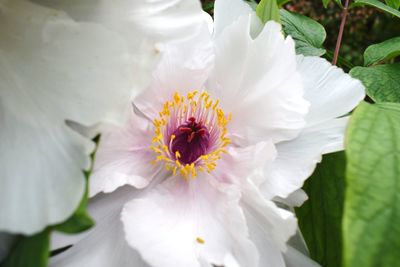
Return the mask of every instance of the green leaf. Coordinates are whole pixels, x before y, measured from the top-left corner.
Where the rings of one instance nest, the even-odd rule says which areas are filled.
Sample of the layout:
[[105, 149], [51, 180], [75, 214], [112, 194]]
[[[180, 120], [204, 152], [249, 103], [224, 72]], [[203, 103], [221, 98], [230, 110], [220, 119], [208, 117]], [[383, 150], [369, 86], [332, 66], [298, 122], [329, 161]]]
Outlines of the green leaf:
[[285, 4], [291, 1], [292, 0], [277, 0], [278, 7], [281, 7]]
[[90, 216], [87, 212], [88, 196], [88, 179], [89, 173], [87, 172], [85, 173], [86, 181], [86, 188], [84, 194], [80, 203], [73, 215], [64, 222], [53, 227], [54, 230], [63, 232], [68, 233], [78, 233], [86, 230], [90, 228], [94, 225], [94, 222]]
[[380, 62], [380, 61], [389, 60], [396, 57], [400, 55], [400, 37], [396, 37], [385, 41], [384, 42], [372, 45], [367, 48], [364, 53], [364, 65], [367, 66]]
[[360, 266], [365, 267], [388, 267], [399, 266], [400, 236], [400, 125], [400, 104], [394, 103], [387, 103], [373, 104], [361, 103], [352, 115], [347, 132], [346, 141], [346, 155], [347, 159], [345, 203], [343, 221], [344, 267], [351, 267]]
[[327, 7], [330, 2], [330, 0], [322, 0], [322, 1], [324, 8], [328, 8]]
[[379, 65], [371, 67], [356, 67], [351, 70], [350, 73], [351, 76], [361, 80], [366, 88], [367, 94], [376, 102], [395, 102], [400, 103], [400, 63], [393, 64]]
[[31, 236], [21, 236], [9, 254], [0, 265], [0, 267], [47, 267], [49, 253], [48, 253], [50, 238], [50, 229], [45, 229], [44, 231], [35, 235]]
[[296, 53], [308, 56], [321, 56], [326, 52], [322, 45], [326, 37], [326, 32], [322, 25], [308, 17], [298, 14], [292, 13], [283, 9], [281, 9], [280, 13], [284, 32], [288, 35], [292, 36], [296, 43]]
[[399, 18], [400, 18], [400, 11], [397, 10], [377, 0], [355, 0], [355, 1], [351, 6], [351, 7], [356, 6], [361, 6], [366, 5], [375, 7], [390, 14]]
[[400, 0], [385, 0], [386, 4], [391, 7], [397, 10], [399, 9], [400, 5]]
[[341, 256], [342, 240], [341, 233], [343, 205], [345, 162], [344, 152], [329, 154], [324, 156], [322, 161], [317, 167], [313, 174], [305, 183], [303, 187], [309, 198], [301, 207], [296, 209], [296, 214], [298, 218], [299, 226], [309, 249], [311, 258], [325, 267], [341, 267]]
[[[330, 3], [331, 0], [322, 0], [322, 1], [324, 8], [327, 8], [329, 3]], [[343, 8], [343, 4], [342, 6], [341, 0], [334, 0], [334, 1], [339, 7]]]
[[281, 22], [280, 19], [279, 9], [276, 0], [261, 0], [257, 6], [256, 9], [256, 13], [257, 15], [264, 24], [268, 21], [273, 20], [279, 23]]

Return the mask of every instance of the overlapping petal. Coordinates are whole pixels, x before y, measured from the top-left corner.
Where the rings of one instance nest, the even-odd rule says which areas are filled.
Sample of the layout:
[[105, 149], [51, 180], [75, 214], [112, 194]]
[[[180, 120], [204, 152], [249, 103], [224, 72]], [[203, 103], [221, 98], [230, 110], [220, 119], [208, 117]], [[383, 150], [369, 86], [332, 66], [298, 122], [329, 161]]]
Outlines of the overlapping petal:
[[231, 25], [227, 26], [215, 40], [215, 64], [207, 84], [207, 89], [216, 98], [221, 100], [221, 105], [225, 112], [231, 112], [233, 120], [229, 125], [229, 132], [236, 135], [235, 142], [254, 144], [259, 141], [271, 139], [275, 142], [290, 139], [298, 135], [305, 123], [304, 117], [308, 109], [308, 104], [303, 97], [303, 88], [300, 75], [296, 68], [296, 60], [293, 41], [290, 37], [285, 39], [281, 32], [281, 27], [276, 22], [268, 22], [261, 33], [254, 39], [250, 36], [251, 15], [244, 15], [235, 20]]
[[155, 166], [151, 163], [154, 158], [154, 152], [148, 148], [152, 139], [153, 129], [151, 123], [145, 118], [141, 117], [132, 110], [128, 122], [121, 127], [113, 127], [105, 130], [101, 137], [100, 144], [97, 153], [92, 175], [90, 179], [90, 196], [93, 196], [102, 191], [103, 192], [110, 193], [122, 185], [129, 184], [137, 188], [143, 188], [147, 186], [158, 172], [161, 171], [159, 166]]
[[108, 266], [129, 267], [131, 266], [146, 267], [150, 266], [143, 261], [138, 253], [127, 244], [124, 237], [123, 227], [119, 218], [123, 205], [137, 194], [137, 190], [130, 187], [119, 188], [115, 193], [105, 195], [101, 193], [92, 200], [89, 207], [90, 213], [96, 221], [96, 227], [85, 233], [79, 235], [81, 236], [71, 236], [63, 235], [53, 236], [54, 241], [52, 247], [53, 249], [69, 245], [74, 245], [65, 252], [50, 259], [50, 266], [55, 267], [78, 267], [82, 266], [89, 267]]
[[315, 57], [308, 57], [298, 56], [298, 69], [302, 76], [305, 87], [305, 97], [310, 103], [310, 109], [306, 117], [306, 126], [298, 137], [292, 140], [279, 143], [276, 146], [278, 153], [277, 159], [271, 165], [267, 165], [265, 170], [268, 177], [262, 187], [262, 191], [267, 198], [271, 198], [275, 196], [285, 198], [290, 194], [301, 187], [306, 178], [310, 176], [315, 168], [316, 164], [321, 161], [323, 154], [343, 150], [344, 146], [344, 134], [348, 121], [348, 117], [342, 117], [352, 110], [365, 96], [364, 86], [357, 80], [352, 78], [340, 69], [332, 65], [325, 60]]
[[[74, 120], [86, 125], [91, 125], [101, 121], [120, 121], [127, 107], [126, 99], [130, 98], [131, 80], [130, 69], [132, 65], [125, 42], [116, 34], [102, 27], [88, 23], [76, 23], [63, 13], [41, 7], [25, 1], [9, 1], [1, 8], [0, 25], [1, 36], [0, 41], [0, 120], [2, 125], [0, 151], [1, 174], [0, 185], [0, 229], [14, 232], [31, 233], [41, 230], [45, 225], [62, 221], [72, 213], [82, 196], [84, 188], [84, 179], [82, 170], [89, 167], [89, 154], [94, 147], [92, 143], [71, 130], [65, 123], [66, 120]], [[109, 43], [110, 38], [115, 42]]]
[[189, 182], [179, 177], [171, 177], [162, 184], [141, 198], [133, 200], [126, 204], [122, 213], [122, 218], [128, 243], [138, 250], [146, 261], [153, 266], [201, 266], [199, 261], [204, 261], [216, 265], [223, 265], [226, 257], [231, 254], [240, 266], [254, 266], [257, 258], [257, 253], [254, 246], [247, 238], [247, 228], [243, 214], [238, 204], [240, 197], [240, 189], [233, 185], [218, 185], [205, 175]]
[[199, 2], [195, 0], [167, 0], [161, 1], [139, 0], [119, 0], [115, 1], [103, 0], [59, 0], [55, 1], [51, 0], [33, 0], [36, 2], [60, 10], [64, 11], [74, 19], [78, 21], [89, 22], [100, 24], [124, 37], [135, 62], [134, 67], [130, 70], [136, 82], [133, 85], [133, 89], [141, 89], [149, 83], [153, 69], [159, 57], [160, 53], [158, 43], [190, 38], [195, 35], [204, 22], [204, 16]]

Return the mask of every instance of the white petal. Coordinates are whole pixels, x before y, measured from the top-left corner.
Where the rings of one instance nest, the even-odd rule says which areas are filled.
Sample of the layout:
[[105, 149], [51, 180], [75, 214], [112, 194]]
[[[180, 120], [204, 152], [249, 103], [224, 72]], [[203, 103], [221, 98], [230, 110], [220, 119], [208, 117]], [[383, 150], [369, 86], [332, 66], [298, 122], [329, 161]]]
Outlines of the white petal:
[[124, 236], [122, 223], [119, 218], [122, 207], [125, 202], [134, 197], [136, 193], [134, 189], [126, 187], [111, 194], [97, 196], [89, 205], [89, 209], [92, 216], [94, 216], [96, 223], [95, 227], [88, 232], [81, 235], [78, 239], [73, 236], [67, 237], [58, 236], [55, 245], [53, 242], [53, 248], [62, 244], [73, 244], [73, 246], [66, 251], [50, 259], [50, 267], [108, 267], [112, 266], [125, 267], [135, 266], [140, 267], [149, 267], [141, 258], [138, 253], [129, 246], [125, 240]]
[[30, 234], [39, 231], [49, 224], [59, 223], [71, 215], [81, 199], [84, 188], [84, 178], [82, 170], [89, 167], [89, 154], [94, 147], [90, 141], [83, 138], [66, 126], [65, 120], [74, 120], [85, 125], [90, 125], [107, 120], [112, 121], [123, 118], [130, 92], [130, 69], [132, 63], [127, 56], [127, 47], [118, 35], [98, 25], [74, 22], [62, 13], [44, 8], [26, 1], [9, 1], [1, 8], [0, 25], [0, 124], [2, 125], [0, 151], [0, 230]]
[[285, 267], [319, 267], [320, 265], [308, 257], [297, 250], [290, 246], [288, 246], [288, 249], [284, 255], [285, 263], [286, 263]]
[[253, 146], [239, 147], [235, 147], [231, 146], [227, 148], [227, 152], [217, 163], [216, 169], [212, 173], [213, 177], [220, 182], [241, 184], [245, 178], [250, 177], [257, 184], [264, 182], [264, 177], [260, 175], [256, 175], [257, 171], [261, 169], [266, 165], [271, 163], [276, 157], [277, 153], [274, 145], [270, 142], [260, 142]]
[[275, 161], [271, 165], [267, 165], [265, 170], [267, 177], [264, 184], [261, 185], [261, 190], [266, 198], [271, 199], [276, 196], [284, 198], [301, 187], [306, 179], [311, 175], [315, 168], [317, 163], [321, 161], [323, 154], [338, 151], [343, 149], [344, 132], [349, 117], [337, 119], [306, 128], [300, 136], [293, 140], [276, 144], [278, 155]]
[[282, 253], [279, 248], [274, 242], [269, 235], [264, 232], [262, 227], [260, 226], [260, 222], [255, 218], [246, 212], [246, 220], [249, 228], [250, 236], [251, 240], [255, 243], [258, 249], [260, 257], [258, 265], [260, 267], [285, 267], [283, 258]]
[[243, 199], [242, 204], [246, 212], [246, 218], [248, 221], [248, 217], [252, 217], [252, 219], [256, 220], [264, 233], [274, 244], [281, 251], [286, 251], [286, 243], [290, 237], [295, 234], [297, 227], [297, 221], [293, 213], [277, 207], [275, 203], [264, 198], [256, 186], [250, 181], [242, 186], [243, 194]]
[[149, 83], [152, 71], [159, 57], [159, 50], [156, 43], [188, 38], [195, 35], [204, 22], [204, 17], [199, 1], [193, 0], [167, 0], [159, 1], [137, 0], [117, 0], [113, 1], [105, 0], [61, 0], [57, 1], [49, 0], [35, 0], [35, 1], [67, 12], [70, 16], [79, 21], [87, 21], [101, 24], [123, 36], [130, 49], [130, 53], [134, 55], [135, 67], [130, 70], [135, 79], [134, 89], [141, 89]]
[[234, 186], [222, 185], [217, 189], [210, 184], [205, 174], [193, 180], [186, 181], [180, 177], [171, 177], [156, 189], [141, 198], [134, 199], [125, 206], [121, 217], [123, 222], [128, 243], [139, 251], [144, 259], [153, 266], [193, 267], [201, 266], [199, 261], [220, 265], [224, 264], [225, 258], [230, 254], [235, 256], [235, 261], [239, 262], [241, 266], [255, 266], [257, 255], [254, 247], [247, 237], [247, 230], [243, 215], [238, 203], [240, 195], [238, 190]]
[[129, 184], [137, 188], [145, 188], [157, 173], [159, 168], [151, 163], [154, 158], [154, 153], [150, 148], [154, 131], [152, 126], [147, 119], [140, 117], [132, 111], [129, 120], [126, 125], [119, 127], [111, 127], [102, 134], [96, 154], [96, 159], [94, 165], [93, 172], [90, 178], [90, 197], [100, 192], [110, 193], [122, 185]]
[[349, 112], [365, 97], [365, 89], [359, 80], [352, 78], [341, 69], [334, 66], [324, 59], [317, 57], [311, 57], [297, 56], [298, 70], [301, 74], [304, 82], [305, 99], [311, 103], [310, 110], [306, 117], [307, 126], [311, 126], [315, 124], [346, 115]]
[[214, 7], [214, 16], [215, 20], [214, 27], [214, 32], [216, 36], [220, 35], [223, 30], [234, 22], [240, 17], [244, 15], [249, 15], [253, 13], [253, 11], [249, 5], [245, 1], [239, 0], [216, 0]]
[[150, 86], [145, 92], [135, 99], [135, 103], [140, 110], [145, 113], [148, 117], [153, 118], [158, 115], [162, 109], [165, 102], [172, 99], [175, 92], [185, 95], [188, 91], [201, 90], [205, 81], [208, 77], [209, 71], [213, 63], [213, 47], [211, 41], [211, 36], [205, 23], [200, 32], [192, 38], [178, 42], [170, 43], [160, 46], [162, 53], [161, 61], [153, 73], [153, 78]]
[[285, 198], [276, 197], [273, 199], [274, 201], [282, 203], [290, 207], [300, 207], [307, 199], [308, 201], [308, 197], [304, 190], [300, 189], [298, 189], [290, 194]]
[[308, 104], [303, 98], [303, 91], [300, 74], [296, 71], [296, 61], [294, 43], [291, 38], [284, 39], [279, 24], [269, 21], [256, 39], [252, 39], [249, 32], [250, 26], [250, 16], [243, 16], [228, 27], [224, 31], [215, 41], [215, 65], [208, 83], [208, 88], [220, 101], [222, 107], [226, 113], [232, 112], [232, 120], [228, 125], [228, 132], [237, 134], [246, 142], [254, 143], [263, 140], [270, 139], [275, 142], [290, 139], [296, 136], [304, 125], [304, 117], [308, 109]]

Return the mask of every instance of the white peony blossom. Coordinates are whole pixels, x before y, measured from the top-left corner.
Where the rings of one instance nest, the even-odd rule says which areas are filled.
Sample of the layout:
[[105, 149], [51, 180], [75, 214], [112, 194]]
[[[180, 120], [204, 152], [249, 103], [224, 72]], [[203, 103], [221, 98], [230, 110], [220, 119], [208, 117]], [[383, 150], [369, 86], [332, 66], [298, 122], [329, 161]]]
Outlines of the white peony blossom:
[[234, 266], [252, 267], [311, 266], [315, 264], [288, 246], [286, 242], [296, 231], [296, 219], [292, 213], [277, 206], [273, 200], [281, 199], [287, 203], [298, 204], [304, 200], [298, 190], [314, 169], [322, 154], [343, 149], [343, 135], [347, 120], [345, 116], [365, 97], [362, 84], [321, 58], [296, 56], [293, 39], [282, 36], [280, 24], [268, 22], [262, 30], [254, 13], [245, 3], [238, 0], [217, 0], [215, 7], [215, 28], [212, 37], [206, 28], [195, 38], [179, 43], [162, 46], [163, 55], [148, 90], [134, 100], [130, 122], [124, 127], [111, 129], [102, 135], [91, 180], [91, 194], [93, 198], [89, 208], [98, 225], [86, 234], [73, 237], [55, 236], [53, 248], [71, 244], [75, 245], [52, 260], [51, 266], [155, 266], [159, 267]]
[[130, 99], [146, 85], [159, 53], [155, 42], [185, 37], [195, 34], [204, 19], [200, 4], [194, 0], [177, 1], [173, 0], [157, 1], [141, 0], [129, 1], [123, 0], [109, 1], [103, 0], [53, 1], [1, 0], [0, 5], [0, 154], [0, 231], [29, 234], [40, 231], [47, 225], [61, 222], [71, 215], [82, 197], [84, 189], [84, 178], [82, 170], [88, 169], [90, 162], [89, 155], [94, 149], [93, 143], [67, 126], [66, 121], [85, 126], [91, 126], [104, 122], [122, 122], [129, 111]]

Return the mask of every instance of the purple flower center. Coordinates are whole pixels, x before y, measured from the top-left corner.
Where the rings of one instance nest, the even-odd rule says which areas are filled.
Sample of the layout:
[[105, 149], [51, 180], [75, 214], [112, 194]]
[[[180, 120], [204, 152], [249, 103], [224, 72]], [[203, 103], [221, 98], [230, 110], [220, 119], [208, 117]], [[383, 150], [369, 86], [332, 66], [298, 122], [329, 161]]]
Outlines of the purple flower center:
[[209, 146], [210, 133], [209, 133], [208, 129], [204, 126], [202, 122], [196, 122], [196, 119], [194, 117], [190, 117], [185, 123], [180, 125], [173, 133], [175, 136], [171, 143], [171, 147], [170, 148], [174, 155], [180, 154], [177, 158], [181, 164], [190, 164], [194, 162], [201, 156], [207, 154], [207, 150]]

